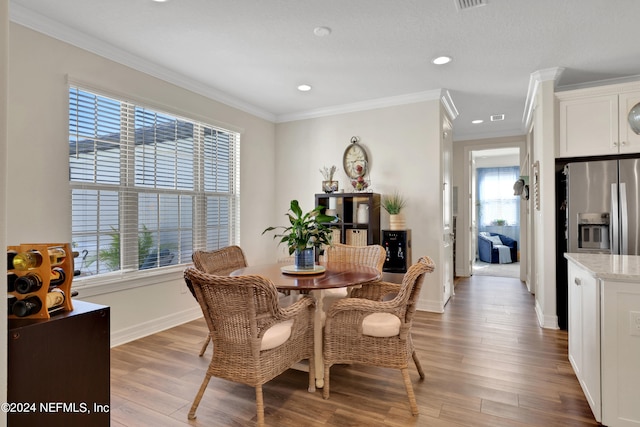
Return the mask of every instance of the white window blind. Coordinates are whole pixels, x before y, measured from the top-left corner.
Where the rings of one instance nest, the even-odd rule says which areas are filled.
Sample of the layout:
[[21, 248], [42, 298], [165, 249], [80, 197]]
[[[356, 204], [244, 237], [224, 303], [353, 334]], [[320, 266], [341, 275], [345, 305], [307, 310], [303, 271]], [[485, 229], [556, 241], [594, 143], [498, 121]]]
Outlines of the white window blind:
[[516, 226], [519, 224], [519, 216], [520, 198], [514, 195], [513, 188], [513, 183], [519, 178], [520, 174], [518, 166], [507, 167], [477, 168], [478, 212], [480, 231], [485, 231], [484, 227], [499, 224], [503, 225]]
[[191, 255], [195, 249], [211, 250], [239, 242], [239, 134], [194, 121], [178, 117], [71, 86], [69, 93], [69, 160], [72, 201], [72, 235], [74, 248], [80, 253], [80, 263], [75, 265], [84, 277], [117, 271], [124, 272], [144, 270], [191, 262]]

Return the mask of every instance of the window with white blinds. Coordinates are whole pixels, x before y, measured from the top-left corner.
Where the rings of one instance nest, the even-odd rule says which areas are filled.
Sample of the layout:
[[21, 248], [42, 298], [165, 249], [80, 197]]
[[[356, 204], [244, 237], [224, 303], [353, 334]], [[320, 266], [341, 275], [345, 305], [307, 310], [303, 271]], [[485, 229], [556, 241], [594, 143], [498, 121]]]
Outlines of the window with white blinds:
[[75, 265], [83, 277], [108, 273], [144, 270], [191, 262], [191, 255], [195, 249], [211, 250], [238, 243], [239, 227], [239, 134], [187, 119], [178, 117], [75, 87], [69, 87], [69, 159], [72, 214], [72, 236], [74, 249], [80, 253]]

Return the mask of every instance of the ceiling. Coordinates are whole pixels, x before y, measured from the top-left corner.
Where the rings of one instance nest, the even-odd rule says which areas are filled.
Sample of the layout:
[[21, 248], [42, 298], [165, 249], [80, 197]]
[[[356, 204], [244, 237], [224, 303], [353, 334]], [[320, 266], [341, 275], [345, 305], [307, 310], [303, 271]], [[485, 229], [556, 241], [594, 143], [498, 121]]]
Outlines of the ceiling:
[[[454, 141], [524, 134], [523, 117], [531, 73], [557, 67], [563, 70], [557, 82], [558, 87], [579, 87], [603, 80], [640, 78], [640, 45], [637, 32], [640, 9], [639, 0], [487, 0], [480, 7], [460, 8], [458, 2], [473, 4], [482, 0], [172, 0], [160, 3], [149, 0], [10, 0], [10, 17], [13, 21], [211, 97], [274, 122], [280, 122], [427, 99], [442, 89], [448, 90], [459, 115], [454, 122]], [[438, 67], [430, 59], [442, 54], [453, 57], [453, 62]], [[327, 26], [332, 32], [326, 37], [315, 36], [314, 27]], [[304, 83], [313, 86], [310, 92], [300, 92], [295, 87]], [[505, 114], [503, 121], [490, 121], [490, 115]], [[473, 119], [485, 120], [479, 125], [470, 124]]]

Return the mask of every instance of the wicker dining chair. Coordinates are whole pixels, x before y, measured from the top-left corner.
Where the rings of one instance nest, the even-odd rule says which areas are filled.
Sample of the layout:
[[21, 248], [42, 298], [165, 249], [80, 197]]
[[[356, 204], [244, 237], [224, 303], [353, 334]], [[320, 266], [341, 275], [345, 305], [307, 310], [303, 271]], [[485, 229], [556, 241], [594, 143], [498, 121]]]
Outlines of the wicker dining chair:
[[[412, 414], [417, 415], [418, 409], [408, 370], [409, 359], [413, 359], [421, 379], [425, 377], [411, 339], [411, 327], [419, 294], [425, 273], [433, 271], [435, 267], [431, 258], [424, 256], [409, 268], [401, 284], [381, 282], [365, 284], [362, 288], [371, 288], [368, 292], [370, 299], [358, 298], [348, 298], [335, 302], [329, 310], [326, 320], [324, 334], [324, 380], [323, 397], [328, 400], [330, 389], [330, 367], [334, 364], [359, 364], [400, 369], [402, 374]], [[381, 301], [389, 292], [396, 293], [395, 297], [389, 301]]]
[[193, 253], [192, 257], [194, 264], [197, 269], [206, 273], [218, 275], [227, 276], [233, 271], [247, 266], [246, 258], [242, 250], [239, 246], [228, 246], [220, 249], [209, 251], [198, 250]]
[[[386, 255], [385, 249], [380, 245], [356, 246], [335, 243], [330, 246], [327, 246], [325, 250], [325, 258], [327, 262], [340, 262], [357, 264], [369, 266], [377, 269], [381, 274]], [[330, 289], [325, 291], [324, 304], [324, 311], [327, 312], [330, 306], [337, 300], [347, 297], [352, 290], [345, 288]]]
[[339, 262], [352, 263], [374, 267], [381, 272], [385, 261], [386, 254], [384, 248], [380, 245], [355, 246], [337, 243], [333, 243], [332, 245], [326, 247], [326, 258], [328, 262]]
[[213, 354], [201, 386], [187, 417], [194, 420], [197, 408], [212, 376], [256, 387], [257, 426], [264, 426], [264, 409], [262, 385], [279, 375], [301, 360], [309, 359], [309, 390], [315, 386], [315, 372], [313, 360], [313, 323], [314, 301], [309, 297], [303, 296], [295, 303], [285, 308], [279, 307], [277, 290], [273, 282], [261, 276], [251, 275], [232, 277], [211, 275], [190, 267], [184, 271], [185, 280], [191, 283], [211, 333], [213, 344]]
[[[210, 251], [198, 250], [192, 254], [192, 259], [195, 267], [199, 270], [209, 274], [227, 276], [233, 271], [247, 266], [246, 258], [241, 248], [235, 245], [225, 247], [215, 250]], [[203, 356], [211, 340], [210, 334], [208, 334], [198, 356]], [[196, 296], [191, 286], [187, 283], [189, 289], [196, 300]]]

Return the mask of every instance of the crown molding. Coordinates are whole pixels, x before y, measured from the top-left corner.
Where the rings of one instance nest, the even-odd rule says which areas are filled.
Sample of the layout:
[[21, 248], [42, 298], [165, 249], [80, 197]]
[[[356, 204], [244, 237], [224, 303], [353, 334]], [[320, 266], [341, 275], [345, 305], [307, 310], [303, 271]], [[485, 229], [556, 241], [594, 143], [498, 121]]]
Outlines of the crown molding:
[[450, 120], [453, 121], [458, 117], [459, 113], [448, 90], [446, 89], [442, 89], [440, 98], [441, 102], [445, 109], [448, 115]]
[[272, 122], [276, 121], [276, 116], [271, 113], [236, 98], [213, 87], [205, 85], [151, 62], [140, 58], [110, 44], [64, 25], [22, 6], [11, 3], [10, 10], [10, 21], [100, 56], [178, 86], [226, 105]]
[[636, 85], [640, 82], [640, 74], [630, 76], [599, 80], [582, 83], [558, 86], [556, 89], [556, 92], [572, 91], [574, 90], [598, 88], [603, 86], [612, 87], [624, 87], [627, 85], [631, 86]]
[[535, 101], [535, 97], [538, 91], [540, 84], [545, 81], [552, 81], [557, 82], [565, 69], [561, 67], [555, 67], [553, 68], [545, 69], [533, 72], [530, 76], [529, 84], [526, 98], [522, 124], [524, 130], [529, 129], [531, 123]]
[[296, 113], [279, 115], [276, 120], [277, 123], [281, 123], [300, 120], [309, 119], [368, 110], [388, 107], [441, 99], [442, 95], [442, 89], [414, 93], [396, 96], [381, 98], [359, 102], [329, 107], [314, 109]]

